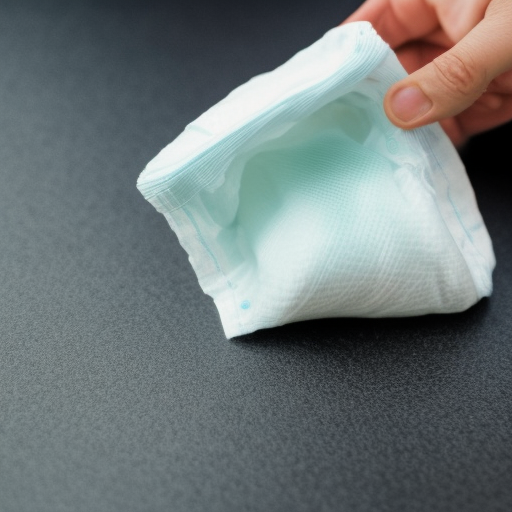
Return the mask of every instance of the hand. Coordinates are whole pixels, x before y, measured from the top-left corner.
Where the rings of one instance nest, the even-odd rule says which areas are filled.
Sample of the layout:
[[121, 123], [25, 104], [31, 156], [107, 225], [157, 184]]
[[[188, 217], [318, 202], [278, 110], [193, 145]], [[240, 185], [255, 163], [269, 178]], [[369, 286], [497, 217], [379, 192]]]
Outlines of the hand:
[[394, 50], [409, 76], [393, 85], [386, 94], [384, 101], [384, 109], [391, 122], [402, 129], [410, 129], [439, 121], [454, 144], [459, 148], [473, 135], [498, 126], [512, 119], [512, 0], [368, 0], [343, 22], [370, 21], [377, 32]]

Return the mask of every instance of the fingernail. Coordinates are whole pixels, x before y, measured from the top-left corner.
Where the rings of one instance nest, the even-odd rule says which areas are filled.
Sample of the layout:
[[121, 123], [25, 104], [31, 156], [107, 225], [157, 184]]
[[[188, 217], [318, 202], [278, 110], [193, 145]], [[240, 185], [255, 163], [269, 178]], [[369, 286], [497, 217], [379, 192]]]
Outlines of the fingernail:
[[409, 86], [395, 92], [391, 99], [390, 104], [393, 113], [401, 120], [405, 122], [409, 122], [421, 116], [430, 110], [433, 105], [432, 101], [425, 95], [419, 87], [415, 86]]

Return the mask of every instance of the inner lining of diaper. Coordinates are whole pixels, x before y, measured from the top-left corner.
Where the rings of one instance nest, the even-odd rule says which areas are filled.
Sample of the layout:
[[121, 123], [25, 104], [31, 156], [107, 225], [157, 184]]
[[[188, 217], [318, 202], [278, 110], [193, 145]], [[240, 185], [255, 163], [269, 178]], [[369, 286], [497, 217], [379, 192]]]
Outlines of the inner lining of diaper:
[[[370, 111], [380, 110], [374, 105], [369, 109], [371, 99], [359, 93], [353, 92], [327, 104], [295, 123], [269, 131], [268, 138], [248, 147], [237, 156], [228, 167], [220, 185], [201, 192], [201, 199], [218, 231], [217, 242], [228, 249], [229, 266], [257, 257], [252, 249], [257, 245], [260, 249], [270, 242], [276, 222], [286, 222], [286, 216], [293, 214], [301, 218], [299, 223], [289, 223], [297, 228], [297, 236], [303, 236], [305, 222], [309, 229], [314, 229], [314, 223], [319, 221], [315, 206], [320, 195], [323, 208], [339, 208], [338, 197], [346, 201], [357, 201], [358, 181], [363, 180], [369, 169], [396, 167], [386, 156], [375, 150], [375, 141], [381, 137], [384, 128]], [[349, 198], [343, 191], [351, 190]]]

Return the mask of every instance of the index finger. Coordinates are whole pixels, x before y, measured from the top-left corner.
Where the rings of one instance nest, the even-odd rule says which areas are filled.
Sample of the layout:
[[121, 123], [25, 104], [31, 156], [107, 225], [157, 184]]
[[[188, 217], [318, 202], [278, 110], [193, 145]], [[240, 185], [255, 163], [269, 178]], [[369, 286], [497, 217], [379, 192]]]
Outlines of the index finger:
[[406, 42], [428, 35], [439, 26], [438, 17], [433, 7], [425, 0], [367, 0], [352, 14], [345, 20], [341, 24], [357, 21], [369, 21], [381, 37], [394, 49]]

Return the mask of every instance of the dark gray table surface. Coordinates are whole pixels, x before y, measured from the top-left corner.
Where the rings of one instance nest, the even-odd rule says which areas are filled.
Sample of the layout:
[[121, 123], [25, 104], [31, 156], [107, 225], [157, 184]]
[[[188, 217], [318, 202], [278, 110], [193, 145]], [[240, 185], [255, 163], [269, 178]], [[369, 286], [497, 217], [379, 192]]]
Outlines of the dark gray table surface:
[[512, 261], [510, 165], [510, 124], [474, 138], [462, 154], [497, 255], [493, 295], [464, 313], [379, 321], [340, 319], [312, 321], [259, 332], [230, 341], [225, 339], [213, 301], [201, 291], [186, 255], [164, 219], [136, 190], [136, 178], [149, 160], [182, 131], [183, 127], [250, 77], [274, 68], [344, 19], [359, 2], [342, 0], [247, 2], [72, 1], [0, 0], [0, 483], [0, 512], [115, 512], [372, 511], [510, 512], [512, 508]]

